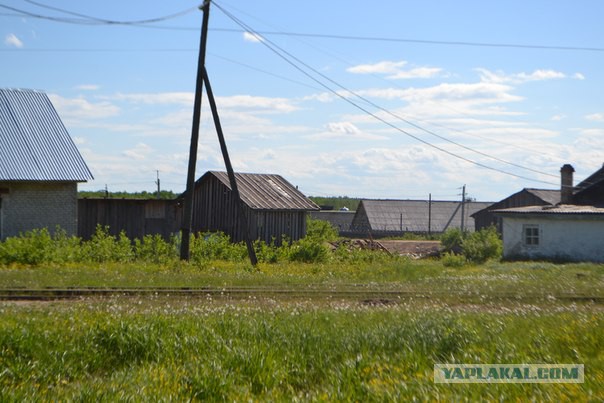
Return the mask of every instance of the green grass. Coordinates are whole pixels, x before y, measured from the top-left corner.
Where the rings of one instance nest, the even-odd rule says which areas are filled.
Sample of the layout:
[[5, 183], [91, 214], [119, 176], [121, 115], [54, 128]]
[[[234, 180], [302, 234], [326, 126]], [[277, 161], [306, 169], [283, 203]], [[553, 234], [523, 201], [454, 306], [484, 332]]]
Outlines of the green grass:
[[0, 266], [0, 288], [26, 288], [41, 289], [49, 287], [230, 287], [234, 286], [293, 287], [317, 287], [343, 289], [359, 284], [370, 289], [395, 290], [410, 292], [430, 292], [436, 294], [494, 296], [501, 294], [550, 296], [571, 295], [604, 296], [604, 265], [586, 264], [518, 263], [502, 263], [496, 262], [473, 266], [467, 265], [460, 268], [445, 267], [439, 260], [426, 260], [394, 259], [390, 261], [311, 264], [296, 263], [262, 264], [255, 268], [245, 262], [213, 261], [198, 265], [178, 262], [163, 265], [148, 263], [49, 264], [36, 266], [18, 265]]
[[[0, 304], [0, 401], [64, 400], [198, 400], [221, 401], [244, 400], [392, 401], [427, 400], [501, 400], [596, 401], [604, 399], [604, 313], [590, 305], [525, 306], [518, 304], [505, 307], [453, 306], [442, 304], [404, 304], [387, 307], [369, 307], [362, 304], [338, 301], [317, 304], [311, 301], [281, 302], [268, 299], [236, 303], [206, 300], [142, 299], [118, 298], [110, 300], [16, 305], [7, 303]], [[583, 363], [585, 368], [585, 384], [531, 385], [439, 385], [432, 382], [434, 363]]]

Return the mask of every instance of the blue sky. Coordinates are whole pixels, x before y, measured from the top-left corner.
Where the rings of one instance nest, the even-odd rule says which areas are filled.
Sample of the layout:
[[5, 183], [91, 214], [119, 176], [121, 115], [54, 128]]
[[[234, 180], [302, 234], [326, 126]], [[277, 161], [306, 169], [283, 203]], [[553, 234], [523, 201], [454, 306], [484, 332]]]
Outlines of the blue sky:
[[[207, 65], [234, 167], [240, 172], [279, 173], [308, 195], [344, 195], [371, 198], [412, 198], [457, 199], [464, 183], [469, 196], [485, 201], [498, 200], [525, 187], [558, 188], [559, 168], [569, 162], [576, 168], [575, 181], [582, 180], [604, 163], [604, 103], [601, 96], [604, 85], [603, 2], [523, 1], [305, 1], [215, 1], [211, 6], [207, 56]], [[154, 190], [157, 169], [164, 189], [184, 191], [188, 157], [201, 11], [195, 9], [199, 1], [107, 1], [99, 2], [0, 0], [0, 87], [31, 88], [47, 92], [95, 176], [95, 180], [79, 187], [85, 190]], [[197, 173], [224, 169], [208, 105], [204, 98]], [[136, 21], [171, 15], [187, 9], [191, 12], [159, 23], [130, 25], [100, 24], [45, 7], [49, 6], [109, 21]], [[226, 10], [262, 35], [248, 34], [219, 8]], [[76, 20], [77, 24], [41, 19], [37, 15]], [[265, 45], [279, 46], [282, 58]]]

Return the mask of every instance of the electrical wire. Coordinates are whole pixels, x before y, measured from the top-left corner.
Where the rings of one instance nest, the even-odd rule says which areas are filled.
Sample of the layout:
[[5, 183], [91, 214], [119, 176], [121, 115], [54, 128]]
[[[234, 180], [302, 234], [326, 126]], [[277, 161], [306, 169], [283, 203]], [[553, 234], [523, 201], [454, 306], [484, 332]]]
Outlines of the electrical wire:
[[[300, 64], [318, 75], [334, 84], [360, 99], [364, 100], [364, 98], [353, 91], [343, 87], [283, 49], [268, 39], [259, 42], [263, 44], [283, 60], [331, 93], [377, 120], [390, 127], [430, 147], [456, 158], [480, 167], [486, 169], [510, 176], [534, 182], [538, 182], [553, 185], [550, 182], [528, 177], [499, 169], [465, 157], [433, 144], [404, 130], [356, 103], [324, 83], [297, 65]], [[216, 3], [213, 4], [230, 19], [245, 30], [255, 35], [260, 35], [259, 33]]]
[[61, 22], [74, 24], [87, 25], [142, 25], [161, 22], [183, 16], [192, 12], [198, 9], [198, 7], [194, 7], [175, 13], [159, 17], [141, 20], [126, 21], [110, 20], [73, 12], [29, 0], [24, 0], [32, 4], [71, 15], [82, 17], [83, 18], [69, 18], [49, 16], [20, 9], [2, 4], [0, 4], [0, 8], [7, 9], [33, 18], [44, 19], [57, 22]]

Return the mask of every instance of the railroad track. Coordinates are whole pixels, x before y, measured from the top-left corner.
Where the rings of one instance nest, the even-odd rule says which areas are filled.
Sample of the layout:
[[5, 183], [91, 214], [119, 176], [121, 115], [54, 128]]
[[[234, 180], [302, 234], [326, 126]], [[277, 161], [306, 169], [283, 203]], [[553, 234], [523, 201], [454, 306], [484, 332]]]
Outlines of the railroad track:
[[485, 302], [501, 300], [524, 302], [551, 300], [551, 301], [604, 303], [604, 295], [590, 295], [565, 293], [555, 294], [530, 294], [498, 293], [482, 294], [476, 293], [394, 290], [371, 288], [356, 286], [330, 288], [326, 287], [270, 287], [265, 287], [77, 287], [29, 289], [25, 288], [8, 288], [0, 289], [0, 300], [8, 301], [13, 300], [38, 300], [42, 301], [86, 298], [125, 297], [165, 297], [222, 298], [241, 299], [251, 297], [269, 297], [282, 299], [293, 298], [311, 298], [344, 299], [358, 300], [364, 302], [391, 303], [416, 299], [431, 300], [457, 300], [467, 302]]

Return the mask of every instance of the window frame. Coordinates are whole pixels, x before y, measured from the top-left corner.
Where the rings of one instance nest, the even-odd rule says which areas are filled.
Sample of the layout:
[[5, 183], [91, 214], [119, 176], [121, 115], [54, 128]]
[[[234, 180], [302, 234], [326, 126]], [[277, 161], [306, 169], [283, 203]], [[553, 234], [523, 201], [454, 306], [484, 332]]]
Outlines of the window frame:
[[[522, 242], [524, 246], [531, 248], [538, 248], [541, 243], [541, 230], [540, 225], [536, 224], [523, 224], [522, 229]], [[531, 231], [531, 233], [528, 232]]]

